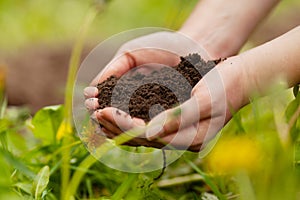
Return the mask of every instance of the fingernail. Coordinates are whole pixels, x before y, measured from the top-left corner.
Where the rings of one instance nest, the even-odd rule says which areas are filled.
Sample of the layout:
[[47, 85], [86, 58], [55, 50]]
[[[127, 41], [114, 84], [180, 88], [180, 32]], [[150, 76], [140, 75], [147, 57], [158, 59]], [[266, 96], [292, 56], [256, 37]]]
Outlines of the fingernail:
[[85, 102], [85, 106], [90, 110], [94, 110], [98, 108], [99, 107], [98, 98], [88, 98], [90, 99], [86, 99]]
[[91, 97], [96, 97], [98, 94], [98, 89], [96, 87], [88, 86], [90, 87], [86, 87], [84, 90], [84, 95], [86, 98]]
[[146, 135], [147, 139], [151, 141], [151, 140], [155, 139], [155, 136], [159, 135], [160, 131], [164, 128], [163, 127], [162, 125], [152, 125], [154, 126], [150, 126], [146, 131]]

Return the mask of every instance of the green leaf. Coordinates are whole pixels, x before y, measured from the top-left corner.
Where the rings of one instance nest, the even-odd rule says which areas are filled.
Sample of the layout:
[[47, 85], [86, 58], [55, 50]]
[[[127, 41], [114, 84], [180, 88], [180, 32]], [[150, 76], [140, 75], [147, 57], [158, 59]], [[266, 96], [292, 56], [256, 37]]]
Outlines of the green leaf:
[[297, 142], [299, 142], [300, 138], [300, 119], [298, 119], [297, 121], [296, 119], [295, 125], [294, 123], [290, 130], [290, 133], [292, 141]]
[[[125, 186], [129, 188], [128, 189], [125, 196], [122, 198], [127, 200], [146, 199], [166, 199], [158, 192], [158, 188], [156, 187], [151, 187], [151, 186], [153, 183], [153, 179], [149, 177], [142, 174], [138, 175], [138, 176], [130, 174], [129, 176], [134, 176], [136, 177], [134, 181], [129, 185], [131, 186]], [[123, 186], [127, 184], [125, 182], [129, 180], [127, 179], [120, 185], [116, 192], [113, 196], [116, 197], [115, 195], [117, 192], [118, 191], [123, 190], [120, 188], [125, 187]]]
[[11, 184], [11, 174], [12, 168], [10, 164], [8, 163], [7, 162], [4, 157], [0, 151], [0, 164], [1, 168], [0, 173], [0, 194], [4, 189], [4, 191], [8, 191], [7, 190]]
[[2, 119], [4, 116], [5, 112], [7, 108], [7, 99], [6, 98], [2, 99], [4, 100], [0, 99], [1, 106], [0, 104], [0, 118]]
[[26, 182], [19, 182], [13, 185], [13, 186], [18, 188], [22, 190], [22, 191], [28, 193], [26, 194], [31, 194], [32, 187], [32, 183]]
[[55, 143], [56, 139], [56, 134], [59, 127], [63, 119], [63, 108], [62, 104], [57, 106], [50, 106], [43, 108], [36, 113], [32, 120], [33, 130], [34, 135], [39, 139], [41, 139], [43, 143], [47, 144], [51, 144]]
[[125, 197], [127, 193], [128, 195], [129, 190], [132, 189], [132, 185], [137, 179], [137, 174], [128, 174], [128, 176], [126, 180], [125, 179], [121, 185], [120, 185], [116, 191], [111, 197], [112, 200], [116, 200], [124, 198], [124, 195]]
[[300, 141], [298, 141], [295, 143], [294, 150], [294, 158], [295, 162], [298, 166], [299, 168], [300, 166]]
[[[300, 105], [300, 93], [298, 93], [296, 97], [288, 106], [285, 113], [288, 124], [297, 111]], [[292, 141], [295, 141], [299, 139], [300, 133], [300, 119], [298, 118], [292, 125], [290, 130], [290, 134]]]
[[298, 108], [300, 104], [300, 93], [298, 93], [298, 94], [294, 100], [290, 103], [289, 104], [285, 112], [285, 115], [288, 122], [294, 114]]
[[23, 163], [23, 162], [8, 151], [6, 151], [1, 148], [0, 149], [0, 157], [3, 157], [5, 159], [6, 163], [8, 163], [23, 174], [27, 176], [28, 178], [32, 178], [34, 177], [34, 173], [27, 167], [25, 163]]
[[35, 199], [40, 199], [41, 196], [44, 190], [46, 189], [49, 182], [50, 174], [50, 170], [48, 166], [44, 166], [39, 172], [36, 177], [33, 184], [32, 191], [33, 196], [34, 194]]

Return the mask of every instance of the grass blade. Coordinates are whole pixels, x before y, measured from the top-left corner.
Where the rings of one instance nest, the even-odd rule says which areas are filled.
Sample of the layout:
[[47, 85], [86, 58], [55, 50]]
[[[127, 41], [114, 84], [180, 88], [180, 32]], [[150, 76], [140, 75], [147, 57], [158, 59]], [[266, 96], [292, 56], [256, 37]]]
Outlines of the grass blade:
[[50, 170], [48, 166], [44, 166], [39, 172], [36, 177], [34, 181], [32, 191], [34, 194], [35, 199], [40, 199], [40, 197], [44, 190], [46, 189], [49, 182], [50, 172]]
[[[87, 34], [88, 29], [96, 16], [99, 10], [98, 8], [93, 7], [89, 10], [81, 29], [78, 38], [72, 51], [69, 67], [68, 78], [65, 91], [65, 102], [64, 119], [62, 123], [64, 123], [66, 127], [71, 127], [72, 121], [72, 105], [73, 89], [73, 85], [75, 81], [77, 70], [79, 66], [80, 58], [83, 47], [84, 42]], [[66, 148], [62, 153], [62, 166], [61, 170], [62, 176], [62, 191], [65, 191], [68, 187], [70, 175], [70, 163], [69, 165], [70, 157], [70, 148]], [[67, 146], [73, 142], [69, 137], [69, 135], [73, 132], [69, 130], [71, 129], [66, 129], [62, 134], [60, 131], [60, 137], [63, 138], [63, 144]], [[61, 199], [70, 199], [69, 195], [65, 197], [63, 192], [61, 194]], [[64, 138], [64, 136], [68, 136], [68, 137]]]
[[132, 186], [133, 182], [136, 181], [137, 175], [139, 174], [128, 174], [127, 180], [124, 181], [121, 185], [122, 186], [119, 186], [117, 190], [113, 195], [111, 198], [112, 200], [116, 200], [123, 199], [126, 195]]

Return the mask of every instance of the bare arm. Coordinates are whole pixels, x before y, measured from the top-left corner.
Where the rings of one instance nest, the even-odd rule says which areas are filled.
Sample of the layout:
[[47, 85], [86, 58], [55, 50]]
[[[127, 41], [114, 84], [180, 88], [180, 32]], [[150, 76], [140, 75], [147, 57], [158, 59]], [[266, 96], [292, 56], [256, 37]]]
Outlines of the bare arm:
[[187, 35], [188, 35], [200, 43], [209, 53], [212, 58], [228, 57], [236, 54], [246, 41], [254, 29], [259, 23], [271, 10], [280, 0], [227, 0], [203, 0], [198, 3], [193, 12], [179, 31]]
[[[300, 83], [300, 25], [287, 33], [269, 42], [257, 47], [237, 56], [231, 57], [219, 64], [202, 79], [193, 89], [192, 98], [180, 105], [181, 115], [174, 118], [173, 114], [179, 107], [168, 110], [158, 115], [149, 122], [149, 128], [146, 134], [150, 140], [160, 137], [164, 138], [178, 134], [187, 134], [184, 127], [197, 126], [198, 127], [192, 142], [187, 139], [181, 141], [181, 146], [185, 145], [191, 149], [198, 151], [205, 135], [213, 136], [231, 117], [230, 107], [238, 110], [249, 102], [249, 100], [253, 93], [258, 93], [261, 95], [266, 95], [268, 90], [276, 81], [284, 79], [290, 87]], [[215, 81], [217, 76], [221, 77], [221, 81], [215, 84], [213, 88], [209, 88], [210, 83]], [[224, 107], [218, 105], [222, 102], [224, 97], [226, 101], [225, 107], [227, 107], [223, 113]], [[215, 128], [211, 131], [209, 129], [210, 125]], [[220, 123], [220, 119], [224, 119], [224, 123]], [[156, 124], [155, 130], [150, 128]], [[157, 128], [158, 123], [162, 126]], [[169, 142], [172, 140], [165, 140]], [[165, 120], [166, 123], [162, 124]], [[183, 129], [182, 132], [179, 128]]]
[[[244, 53], [240, 55], [240, 59], [244, 66], [246, 77], [248, 84], [244, 84], [244, 90], [246, 93], [246, 97], [254, 91], [259, 93], [263, 95], [270, 85], [279, 79], [282, 79], [286, 81], [289, 87], [292, 87], [300, 82], [300, 25], [285, 34], [277, 38], [258, 47]], [[243, 100], [247, 102], [246, 98]]]
[[[191, 37], [199, 43], [208, 53], [211, 59], [215, 59], [227, 57], [234, 55], [237, 53], [246, 41], [251, 33], [257, 25], [271, 10], [279, 1], [279, 0], [212, 0], [201, 0], [199, 2], [190, 16], [183, 25], [179, 32]], [[132, 52], [125, 54], [103, 73], [102, 79], [99, 74], [90, 85], [95, 85], [99, 82], [103, 81], [108, 77], [112, 75], [120, 76], [130, 70], [131, 68], [136, 67], [135, 64], [145, 64], [145, 60], [155, 62], [161, 56], [143, 52], [137, 53]], [[151, 47], [149, 44], [158, 42], [163, 44], [166, 39], [166, 34], [156, 35], [155, 37], [154, 34], [140, 38], [138, 38], [134, 41], [130, 41], [123, 46], [123, 50], [119, 52], [123, 53], [131, 47]], [[87, 97], [91, 97], [95, 96], [95, 89], [88, 88], [93, 91], [88, 91]], [[175, 61], [173, 58], [169, 60]]]

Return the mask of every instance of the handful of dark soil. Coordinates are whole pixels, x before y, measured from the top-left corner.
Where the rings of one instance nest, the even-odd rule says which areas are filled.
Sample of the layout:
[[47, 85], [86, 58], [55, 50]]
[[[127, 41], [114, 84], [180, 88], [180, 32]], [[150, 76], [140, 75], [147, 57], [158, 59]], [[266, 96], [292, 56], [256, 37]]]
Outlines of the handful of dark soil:
[[133, 117], [144, 119], [147, 122], [156, 115], [165, 110], [180, 104], [190, 98], [190, 94], [192, 89], [206, 73], [210, 71], [220, 60], [206, 62], [197, 54], [191, 54], [185, 57], [180, 57], [181, 61], [179, 64], [173, 67], [165, 66], [156, 67], [154, 68], [150, 66], [139, 67], [120, 78], [113, 76], [110, 77], [105, 81], [96, 85], [99, 91], [98, 100], [101, 109], [108, 107], [115, 107], [128, 113]]

